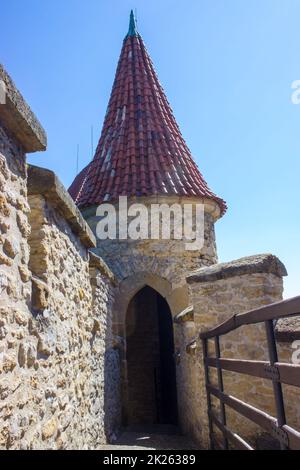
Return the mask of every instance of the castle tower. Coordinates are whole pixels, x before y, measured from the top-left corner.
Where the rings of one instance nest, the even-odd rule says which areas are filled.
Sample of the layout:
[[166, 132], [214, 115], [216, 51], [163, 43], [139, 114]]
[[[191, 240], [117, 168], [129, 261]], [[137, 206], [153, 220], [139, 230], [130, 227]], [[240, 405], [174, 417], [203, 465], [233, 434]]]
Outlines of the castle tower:
[[[158, 326], [156, 319], [150, 320], [154, 309], [170, 310], [172, 318], [189, 306], [188, 290], [185, 277], [191, 270], [217, 262], [214, 228], [214, 222], [226, 212], [226, 203], [210, 190], [192, 157], [191, 153], [184, 140], [145, 46], [137, 28], [134, 16], [131, 11], [129, 30], [124, 40], [100, 139], [93, 159], [77, 176], [69, 188], [70, 193], [92, 230], [97, 234], [97, 225], [100, 219], [96, 212], [98, 205], [112, 203], [119, 217], [119, 196], [127, 196], [127, 206], [138, 203], [150, 211], [153, 204], [175, 205], [183, 212], [176, 215], [184, 220], [184, 208], [186, 204], [201, 205], [204, 209], [204, 243], [200, 249], [192, 250], [186, 249], [186, 240], [175, 238], [175, 233], [178, 220], [172, 211], [171, 218], [174, 223], [170, 238], [150, 238], [150, 215], [148, 238], [126, 238], [119, 225], [116, 239], [97, 239], [96, 253], [104, 259], [119, 281], [114, 308], [114, 332], [117, 338], [122, 338], [124, 349], [122, 368], [123, 410], [127, 423], [154, 422], [158, 407], [166, 409], [162, 404], [168, 392], [162, 391], [158, 398], [144, 402], [152, 386], [154, 395], [159, 388], [158, 384], [148, 384], [150, 369], [159, 370], [162, 378], [162, 368], [153, 365], [157, 359], [148, 357], [144, 350], [139, 349], [144, 337], [152, 338], [148, 351], [156, 350]], [[129, 366], [129, 355], [140, 358], [144, 357], [148, 367]], [[129, 332], [140, 324], [139, 337], [130, 345], [127, 340]], [[170, 335], [168, 341], [173, 349], [178, 347], [179, 336], [174, 332], [175, 346]], [[153, 299], [154, 291], [164, 299]], [[180, 374], [177, 370], [177, 386], [184, 381], [178, 379]], [[137, 309], [143, 312], [143, 317], [137, 317]], [[152, 405], [154, 400], [161, 405]], [[168, 305], [162, 303], [165, 298]], [[176, 415], [171, 409], [170, 415]], [[134, 382], [134, 389], [129, 388]], [[179, 415], [181, 406], [178, 402]], [[170, 326], [164, 325], [166, 331]]]
[[148, 271], [156, 259], [158, 264], [166, 263], [174, 273], [182, 270], [186, 271], [216, 262], [217, 258], [214, 234], [214, 223], [226, 210], [226, 204], [210, 190], [193, 159], [190, 151], [183, 138], [142, 39], [137, 29], [133, 12], [131, 12], [129, 30], [124, 40], [122, 49], [100, 139], [93, 160], [78, 174], [68, 190], [84, 216], [94, 230], [97, 219], [95, 215], [96, 206], [104, 202], [118, 203], [119, 196], [127, 196], [131, 202], [140, 202], [147, 205], [155, 202], [172, 204], [196, 202], [205, 204], [206, 219], [205, 247], [200, 251], [186, 253], [182, 251], [183, 242], [146, 240], [134, 240], [99, 241], [98, 251], [120, 280], [138, 270]]

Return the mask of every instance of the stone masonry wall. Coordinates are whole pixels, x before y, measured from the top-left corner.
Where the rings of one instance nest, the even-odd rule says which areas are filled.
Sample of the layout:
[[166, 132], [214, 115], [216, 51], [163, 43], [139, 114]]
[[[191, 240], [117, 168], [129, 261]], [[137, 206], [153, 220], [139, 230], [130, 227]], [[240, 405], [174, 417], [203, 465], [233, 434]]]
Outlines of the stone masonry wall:
[[[116, 385], [117, 355], [112, 346], [111, 329], [114, 278], [104, 262], [87, 250], [95, 244], [93, 236], [65, 191], [50, 172], [45, 174], [57, 184], [45, 189], [45, 193], [34, 187], [34, 175], [29, 180], [29, 197], [27, 193], [28, 180], [25, 156], [22, 146], [9, 131], [0, 125], [0, 356], [0, 449], [66, 449], [95, 448], [110, 438], [118, 424], [118, 385]], [[36, 169], [39, 176], [36, 181], [40, 181], [45, 173]]]
[[[95, 418], [95, 422], [94, 426], [100, 428], [100, 434], [103, 441], [108, 441], [113, 440], [120, 427], [121, 421], [120, 373], [120, 361], [119, 352], [114, 343], [114, 338], [112, 330], [112, 309], [114, 301], [114, 291], [115, 281], [114, 277], [102, 260], [90, 252], [90, 275], [92, 287], [93, 306], [91, 311], [93, 322], [91, 346], [92, 348], [91, 374], [89, 378], [94, 395], [91, 408]], [[94, 442], [98, 442], [95, 437]]]
[[[208, 268], [202, 268], [187, 278], [189, 285], [191, 298], [193, 299], [195, 329], [197, 334], [221, 323], [233, 315], [276, 301], [281, 300], [283, 288], [282, 277], [286, 272], [282, 264], [273, 255], [262, 255], [242, 259], [231, 263], [212, 266]], [[202, 346], [199, 339], [195, 355], [184, 355], [182, 365], [185, 375], [185, 380], [190, 383], [188, 400], [191, 404], [189, 417], [186, 423], [186, 427], [202, 445], [208, 446], [207, 412], [202, 351]], [[231, 358], [266, 360], [268, 358], [266, 337], [264, 325], [249, 325], [234, 331], [220, 338], [221, 356]], [[224, 386], [225, 392], [233, 395], [273, 415], [275, 414], [272, 386], [270, 381], [249, 377], [224, 371]], [[249, 421], [229, 410], [228, 415], [228, 423], [230, 429], [253, 443], [257, 437], [262, 431]], [[213, 384], [217, 383], [216, 371], [210, 367], [210, 376]], [[213, 341], [208, 343], [211, 356], [215, 356]], [[213, 400], [214, 409], [218, 412], [219, 404], [218, 400]], [[299, 403], [294, 401], [294, 412], [299, 409]], [[287, 395], [287, 403], [292, 403]]]
[[[29, 242], [31, 247], [30, 265], [33, 275], [33, 316], [30, 322], [31, 333], [37, 340], [37, 362], [39, 366], [37, 373], [30, 373], [30, 381], [34, 377], [37, 393], [41, 400], [45, 400], [40, 434], [36, 431], [35, 446], [39, 447], [78, 448], [92, 448], [105, 441], [104, 416], [104, 374], [107, 322], [109, 316], [110, 300], [109, 283], [99, 280], [97, 288], [93, 290], [90, 281], [88, 252], [77, 239], [62, 216], [40, 195], [33, 195], [28, 197], [31, 208], [30, 219], [32, 230]], [[96, 280], [99, 274], [93, 273]]]
[[[159, 276], [170, 281], [174, 287], [185, 282], [185, 277], [188, 272], [201, 266], [207, 266], [217, 262], [217, 257], [214, 227], [214, 223], [219, 214], [219, 210], [215, 204], [206, 200], [170, 196], [166, 197], [160, 196], [159, 197], [147, 198], [140, 197], [135, 199], [129, 200], [128, 207], [133, 203], [140, 203], [147, 207], [150, 214], [150, 208], [151, 204], [180, 204], [178, 205], [202, 203], [205, 204], [204, 235], [204, 247], [200, 250], [186, 250], [184, 240], [164, 239], [155, 240], [149, 239], [143, 240], [119, 239], [117, 234], [117, 239], [113, 240], [101, 240], [97, 239], [97, 254], [102, 257], [120, 281], [123, 279], [142, 271]], [[91, 207], [82, 210], [82, 214], [96, 236], [97, 223], [101, 219], [96, 216], [96, 207]], [[117, 220], [119, 219], [118, 208], [116, 204], [117, 216]], [[150, 232], [150, 220], [149, 216], [149, 234]]]
[[[24, 406], [28, 399], [22, 392], [22, 376], [20, 364], [23, 360], [23, 342], [28, 330], [27, 330], [31, 292], [30, 273], [28, 269], [29, 249], [27, 241], [30, 229], [28, 222], [29, 207], [27, 198], [25, 155], [22, 148], [0, 124], [0, 262], [0, 403], [0, 448], [12, 447], [20, 437], [21, 422], [24, 427], [28, 426], [30, 418], [24, 410]], [[12, 404], [14, 398], [19, 403], [18, 410]], [[31, 361], [31, 351], [29, 347], [29, 361]]]

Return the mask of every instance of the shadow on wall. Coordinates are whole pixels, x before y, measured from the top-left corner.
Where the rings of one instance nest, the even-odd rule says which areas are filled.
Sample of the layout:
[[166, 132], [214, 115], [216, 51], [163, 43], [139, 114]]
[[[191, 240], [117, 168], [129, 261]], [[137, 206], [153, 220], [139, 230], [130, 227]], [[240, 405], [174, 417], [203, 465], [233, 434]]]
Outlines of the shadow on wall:
[[111, 348], [105, 352], [104, 359], [104, 431], [107, 442], [114, 442], [121, 426], [121, 401], [120, 378], [121, 374], [120, 361], [121, 360], [119, 350]]

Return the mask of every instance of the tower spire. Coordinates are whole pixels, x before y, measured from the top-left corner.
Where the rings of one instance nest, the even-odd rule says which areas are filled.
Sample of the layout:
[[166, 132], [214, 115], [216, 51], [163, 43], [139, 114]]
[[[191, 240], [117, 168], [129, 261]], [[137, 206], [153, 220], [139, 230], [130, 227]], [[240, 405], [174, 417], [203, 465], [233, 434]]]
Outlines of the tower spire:
[[133, 10], [131, 10], [130, 14], [129, 29], [127, 34], [127, 38], [129, 36], [136, 36], [138, 35], [137, 28], [136, 19]]
[[128, 33], [124, 40], [113, 86], [98, 145], [93, 159], [77, 176], [68, 190], [78, 206], [82, 208], [98, 204], [104, 201], [116, 201], [121, 194], [130, 197], [170, 195], [205, 198], [214, 200], [219, 206], [222, 214], [226, 211], [226, 203], [211, 191], [199, 170], [181, 133], [169, 103], [157, 77], [154, 67], [141, 37], [137, 32], [136, 23], [133, 11], [131, 11], [129, 29]]

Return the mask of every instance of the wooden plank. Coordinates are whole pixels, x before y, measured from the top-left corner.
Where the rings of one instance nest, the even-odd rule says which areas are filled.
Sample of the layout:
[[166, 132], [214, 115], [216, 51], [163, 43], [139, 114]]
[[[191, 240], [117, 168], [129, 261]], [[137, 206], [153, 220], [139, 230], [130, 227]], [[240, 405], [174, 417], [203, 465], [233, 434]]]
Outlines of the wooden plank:
[[281, 428], [287, 433], [289, 441], [289, 449], [294, 450], [300, 450], [300, 432], [297, 431], [293, 428], [287, 425], [285, 425]]
[[[218, 362], [223, 370], [225, 370], [267, 379], [272, 379], [266, 369], [271, 363], [264, 361], [246, 360], [242, 360], [227, 358], [207, 358], [206, 363], [208, 366], [217, 368]], [[275, 362], [274, 366], [278, 368], [279, 374], [279, 381], [284, 384], [300, 387], [300, 364], [295, 364]]]
[[281, 383], [282, 383], [295, 386], [300, 388], [300, 364], [296, 364], [282, 363], [279, 362], [274, 364], [279, 368], [280, 379]]
[[[291, 427], [287, 425], [284, 425], [280, 428], [277, 427], [277, 420], [269, 414], [258, 409], [253, 406], [246, 403], [234, 397], [225, 394], [221, 392], [217, 389], [211, 385], [207, 385], [208, 391], [221, 400], [222, 402], [230, 407], [240, 414], [262, 427], [262, 428], [275, 437], [274, 430], [276, 429], [283, 430], [287, 434], [288, 440], [288, 448], [292, 450], [300, 450], [300, 432]], [[277, 438], [279, 441], [284, 442], [282, 438], [281, 440], [278, 433]]]
[[218, 398], [225, 404], [229, 406], [237, 412], [260, 426], [268, 432], [272, 433], [274, 427], [277, 423], [276, 419], [270, 415], [258, 409], [253, 406], [242, 401], [234, 397], [221, 392], [217, 389], [211, 385], [207, 385], [207, 389], [211, 393]]
[[248, 312], [236, 315], [236, 323], [237, 327], [243, 325], [256, 323], [269, 320], [273, 320], [285, 317], [290, 316], [300, 315], [300, 296], [289, 299], [277, 302], [252, 310]]
[[220, 324], [214, 328], [206, 332], [202, 332], [199, 336], [200, 336], [200, 339], [207, 339], [212, 338], [216, 336], [220, 336], [225, 334], [235, 329], [236, 329], [235, 316], [234, 314], [232, 317]]
[[[269, 366], [271, 364], [265, 361], [243, 360], [234, 359], [228, 358], [220, 358], [219, 363], [222, 369], [230, 371], [263, 378], [269, 378], [265, 370], [265, 366]], [[207, 365], [211, 367], [217, 367], [218, 360], [215, 358], [207, 358]]]
[[214, 449], [217, 450], [225, 450], [223, 446], [217, 439], [215, 435], [214, 436], [213, 441], [214, 445]]
[[273, 320], [286, 317], [300, 315], [300, 296], [298, 296], [293, 298], [273, 303], [247, 312], [234, 315], [224, 322], [206, 332], [200, 334], [200, 339], [207, 339], [216, 336], [220, 336], [236, 329], [243, 325], [254, 324], [269, 320]]
[[229, 441], [234, 445], [236, 449], [241, 450], [254, 450], [247, 442], [238, 435], [229, 430], [229, 428], [221, 423], [221, 422], [213, 411], [209, 413], [212, 419], [212, 420], [222, 433], [226, 435]]

